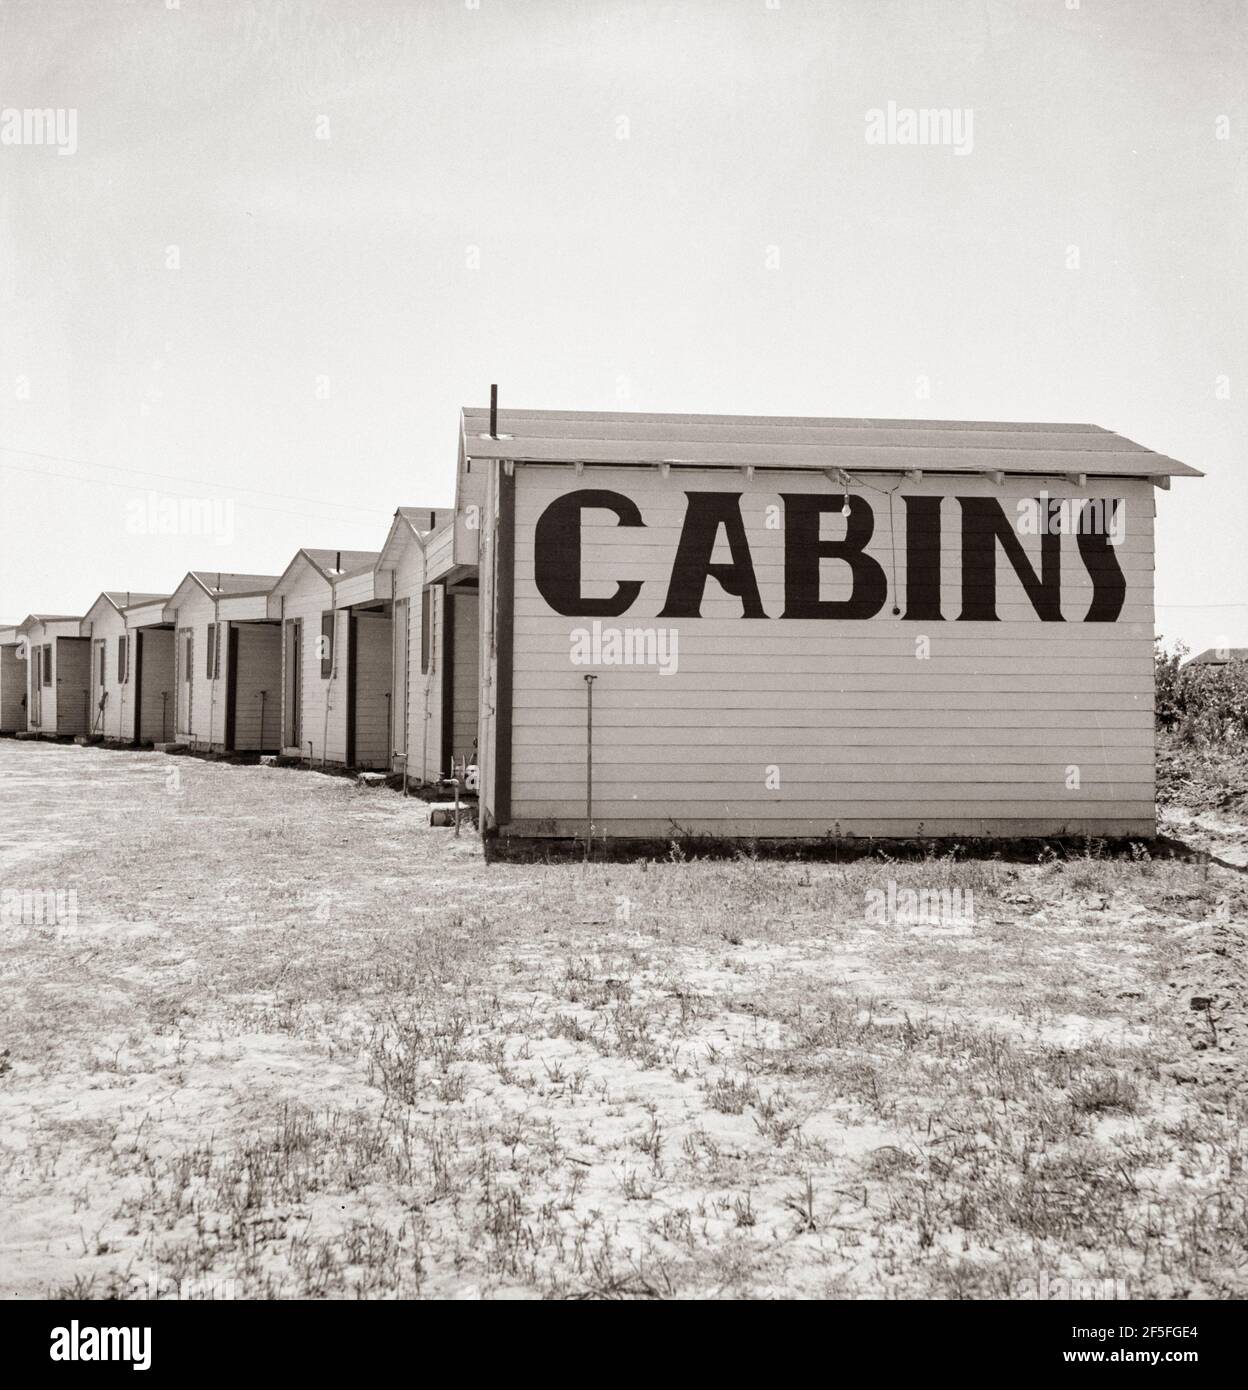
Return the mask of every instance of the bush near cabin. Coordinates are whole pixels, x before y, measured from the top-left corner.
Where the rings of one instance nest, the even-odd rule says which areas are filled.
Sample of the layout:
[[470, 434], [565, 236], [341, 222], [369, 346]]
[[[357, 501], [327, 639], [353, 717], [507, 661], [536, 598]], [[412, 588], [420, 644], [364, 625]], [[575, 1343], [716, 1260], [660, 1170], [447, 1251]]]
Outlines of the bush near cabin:
[[1181, 642], [1168, 654], [1158, 638], [1155, 650], [1155, 707], [1158, 730], [1157, 789], [1159, 802], [1199, 807], [1219, 807], [1248, 802], [1248, 662], [1230, 662], [1224, 665], [1183, 664], [1189, 650]]

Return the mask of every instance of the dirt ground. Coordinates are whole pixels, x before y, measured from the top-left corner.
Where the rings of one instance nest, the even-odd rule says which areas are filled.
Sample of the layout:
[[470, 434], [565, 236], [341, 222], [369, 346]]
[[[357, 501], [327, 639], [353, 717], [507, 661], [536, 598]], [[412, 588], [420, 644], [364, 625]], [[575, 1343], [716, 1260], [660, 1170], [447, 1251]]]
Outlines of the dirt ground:
[[[0, 740], [0, 1288], [5, 1295], [248, 1297], [1242, 1297], [1248, 1289], [1244, 820], [1243, 806], [1173, 805], [1164, 830], [1206, 852], [1203, 860], [1042, 854], [1030, 862], [958, 857], [801, 864], [750, 857], [595, 864], [485, 862], [476, 835], [430, 828], [424, 803], [307, 771]], [[943, 906], [906, 919], [911, 892]]]

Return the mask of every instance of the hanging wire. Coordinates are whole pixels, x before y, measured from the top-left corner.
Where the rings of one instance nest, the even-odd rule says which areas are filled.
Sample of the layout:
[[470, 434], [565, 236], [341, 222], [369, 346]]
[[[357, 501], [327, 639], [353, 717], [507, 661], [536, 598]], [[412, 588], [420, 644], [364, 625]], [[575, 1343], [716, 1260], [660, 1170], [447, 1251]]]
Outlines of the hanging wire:
[[890, 543], [892, 562], [892, 587], [893, 599], [892, 612], [894, 616], [899, 616], [901, 612], [898, 601], [899, 592], [897, 574], [893, 497], [902, 485], [900, 480], [892, 489], [882, 489], [853, 476], [845, 470], [840, 470], [845, 477], [859, 486], [888, 497], [889, 507]]

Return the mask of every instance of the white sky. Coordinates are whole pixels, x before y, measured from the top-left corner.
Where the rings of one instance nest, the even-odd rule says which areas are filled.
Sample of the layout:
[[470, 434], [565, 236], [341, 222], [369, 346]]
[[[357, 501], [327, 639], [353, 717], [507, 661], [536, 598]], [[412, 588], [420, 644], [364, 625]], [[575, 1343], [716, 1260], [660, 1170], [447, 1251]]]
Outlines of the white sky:
[[[886, 0], [631, 0], [448, 0], [231, 3], [219, 0], [6, 0], [0, 7], [0, 108], [76, 108], [78, 151], [0, 145], [0, 618], [85, 609], [101, 589], [169, 590], [189, 567], [279, 573], [298, 545], [379, 549], [395, 506], [451, 501], [458, 407], [486, 401], [492, 380], [509, 406], [1095, 422], [1208, 472], [1158, 495], [1158, 630], [1193, 646], [1248, 645], [1248, 410], [1248, 7], [1237, 0]], [[867, 145], [864, 113], [888, 105], [971, 109], [974, 149]], [[126, 508], [151, 490], [234, 502], [233, 538], [136, 535]]]

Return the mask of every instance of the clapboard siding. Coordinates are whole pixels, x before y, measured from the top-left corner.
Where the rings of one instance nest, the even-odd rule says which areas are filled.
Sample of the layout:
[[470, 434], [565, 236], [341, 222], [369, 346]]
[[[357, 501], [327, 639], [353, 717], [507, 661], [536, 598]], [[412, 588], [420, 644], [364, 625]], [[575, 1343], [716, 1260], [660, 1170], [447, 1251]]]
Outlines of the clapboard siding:
[[[635, 722], [630, 725], [615, 721], [616, 734], [609, 743], [599, 745], [596, 758], [644, 759], [649, 749], [668, 760], [668, 745], [688, 748], [698, 757], [724, 745], [735, 751], [744, 737], [755, 741], [760, 724], [766, 727], [767, 747], [783, 747], [822, 760], [824, 745], [832, 745], [833, 760], [841, 749], [845, 762], [869, 761], [894, 755], [903, 759], [917, 759], [926, 751], [939, 758], [956, 749], [959, 760], [981, 749], [985, 757], [997, 758], [999, 749], [1016, 750], [1020, 757], [1044, 758], [1044, 752], [1054, 744], [1054, 729], [1065, 728], [1065, 718], [1025, 718], [1021, 724], [1003, 725], [998, 719], [990, 725], [964, 714], [959, 725], [945, 721], [938, 741], [932, 743], [928, 729], [914, 726], [832, 727], [788, 727], [774, 720], [756, 720], [750, 725], [718, 720], [713, 724], [669, 721], [661, 727]], [[1094, 747], [1115, 746], [1122, 750], [1114, 756], [1125, 759], [1131, 754], [1151, 762], [1149, 750], [1138, 748], [1140, 720], [1130, 717], [1112, 723], [1103, 719], [1087, 737], [1095, 739]], [[539, 757], [552, 758], [563, 747], [572, 759], [583, 761], [583, 748], [569, 742], [564, 726], [543, 721], [517, 724], [525, 744], [540, 749]]]
[[[843, 833], [890, 834], [987, 832], [982, 827], [1008, 824], [1021, 833], [1118, 826], [1143, 834], [1153, 814], [1153, 493], [1144, 480], [1118, 477], [1077, 487], [1060, 479], [1067, 459], [1054, 456], [1053, 478], [907, 477], [878, 473], [848, 490], [873, 508], [873, 530], [863, 552], [884, 575], [884, 603], [870, 618], [786, 618], [785, 493], [840, 497], [843, 488], [817, 474], [683, 469], [589, 468], [579, 477], [567, 466], [515, 465], [514, 639], [510, 818], [513, 827], [541, 825], [551, 834], [585, 830], [586, 673], [594, 674], [594, 823], [614, 834], [671, 834], [671, 823], [719, 834], [824, 834], [837, 821]], [[1042, 620], [1001, 546], [976, 522], [973, 539], [995, 554], [995, 582], [964, 584], [961, 498], [994, 499], [1009, 520], [1044, 488], [1053, 499], [1116, 499], [1123, 531], [1109, 551], [1125, 585], [1117, 620], [1084, 622], [1097, 591], [1074, 534], [1059, 535], [1059, 621]], [[707, 577], [698, 616], [663, 618], [690, 492], [736, 493], [763, 617], [743, 617], [743, 600]], [[536, 585], [535, 527], [552, 501], [579, 489], [620, 493], [636, 505], [644, 526], [624, 526], [606, 509], [582, 512], [581, 594], [606, 599], [629, 580], [641, 585], [628, 610], [614, 617], [556, 613]], [[676, 633], [667, 675], [654, 665], [576, 664], [594, 626]], [[937, 562], [909, 592], [906, 498], [940, 498]], [[854, 586], [846, 561], [824, 557], [818, 563], [820, 601], [846, 601]], [[973, 447], [977, 465], [995, 449], [1048, 446], [1047, 441], [979, 442], [945, 437], [936, 454]], [[980, 600], [994, 590], [997, 621], [959, 621], [964, 599]], [[482, 599], [496, 551], [487, 516], [482, 535]], [[1017, 540], [1038, 576], [1041, 572], [1041, 537], [1022, 533]], [[827, 540], [846, 534], [840, 511], [822, 516], [820, 535]], [[905, 618], [907, 607], [936, 600], [941, 617]], [[711, 559], [726, 566], [733, 556], [721, 527]], [[498, 673], [484, 672], [483, 692]]]
[[[82, 635], [89, 637], [92, 645], [91, 696], [91, 732], [113, 740], [133, 741], [134, 736], [134, 693], [130, 682], [131, 674], [128, 654], [125, 682], [118, 680], [118, 640], [127, 635], [124, 615], [102, 595], [83, 618]], [[99, 679], [100, 674], [97, 643], [102, 643], [104, 648], [103, 683]]]
[[[611, 816], [611, 808], [595, 808], [595, 835], [613, 834], [637, 838], [667, 840], [688, 833], [731, 838], [773, 837], [833, 840], [860, 836], [888, 838], [948, 837], [995, 838], [1037, 836], [1151, 836], [1155, 830], [1155, 808], [1150, 804], [1146, 813], [1129, 818], [1115, 802], [1113, 814], [1005, 816], [998, 808], [979, 818], [961, 809], [957, 815], [917, 817], [913, 814], [888, 817], [862, 813], [833, 819], [823, 816], [802, 819], [780, 813], [761, 819], [727, 814], [716, 816], [707, 808], [696, 818]], [[505, 823], [509, 835], [538, 837], [584, 837], [586, 826], [583, 813], [576, 819], [513, 817]]]
[[[223, 746], [225, 734], [226, 699], [226, 682], [228, 671], [228, 644], [225, 633], [221, 633], [220, 661], [211, 677], [208, 671], [209, 627], [217, 622], [216, 605], [211, 597], [193, 585], [186, 584], [176, 605], [170, 605], [179, 637], [177, 656], [178, 700], [178, 721], [177, 738], [200, 750]], [[192, 637], [192, 653], [189, 685], [184, 660], [185, 634], [188, 629]]]
[[445, 576], [454, 565], [454, 526], [448, 525], [427, 537], [425, 543], [425, 582], [433, 582]]
[[[595, 778], [593, 809], [596, 821], [637, 816], [638, 802], [662, 805], [664, 813], [682, 821], [716, 812], [720, 815], [766, 815], [771, 812], [807, 818], [825, 817], [846, 820], [865, 814], [898, 819], [922, 809], [923, 817], [956, 815], [1026, 817], [1036, 815], [1042, 803], [1060, 803], [1052, 808], [1054, 815], [1086, 817], [1103, 814], [1120, 814], [1133, 817], [1147, 814], [1152, 805], [1151, 786], [1103, 784], [1101, 791], [1072, 795], [1057, 787], [1028, 785], [1023, 799], [1016, 789], [989, 783], [969, 783], [960, 787], [922, 783], [906, 788], [878, 789], [871, 783], [830, 783], [818, 791], [804, 784], [785, 794], [763, 794], [760, 784], [753, 795], [747, 782], [708, 785], [635, 784], [625, 796], [618, 787], [600, 786]], [[585, 781], [549, 784], [540, 795], [524, 782], [513, 782], [513, 796], [535, 817], [567, 815], [567, 805], [584, 804]]]
[[[402, 738], [396, 736], [396, 749], [406, 744], [408, 774], [415, 781], [434, 780], [440, 772], [442, 690], [438, 650], [441, 628], [441, 587], [432, 588], [430, 657], [428, 671], [421, 671], [423, 594], [426, 577], [426, 553], [417, 538], [409, 532], [398, 551], [394, 564], [394, 595], [396, 601], [407, 600], [406, 681], [405, 725]], [[447, 541], [446, 556], [451, 552]]]
[[342, 608], [347, 608], [357, 604], [371, 602], [375, 598], [376, 580], [375, 570], [369, 569], [357, 574], [338, 579], [335, 584], [334, 592], [336, 605]]
[[[711, 707], [717, 716], [728, 710], [802, 711], [809, 715], [848, 711], [908, 711], [912, 716], [924, 711], [969, 711], [1034, 713], [1052, 711], [1124, 713], [1139, 710], [1152, 711], [1152, 693], [1134, 695], [1128, 692], [1001, 692], [966, 690], [936, 693], [926, 686], [886, 691], [872, 690], [853, 692], [796, 688], [799, 682], [786, 689], [775, 679], [762, 680], [748, 689], [727, 689], [713, 683], [701, 689], [692, 688], [688, 674], [659, 685], [642, 685], [625, 677], [610, 689], [595, 687], [595, 714], [601, 709], [605, 717], [625, 703], [625, 709], [705, 712]], [[586, 702], [584, 687], [544, 688], [542, 677], [531, 683], [516, 678], [517, 700], [522, 694], [526, 708], [536, 711], [582, 710]]]
[[237, 666], [234, 689], [234, 751], [270, 751], [280, 746], [282, 677], [281, 626], [276, 623], [241, 622], [231, 625], [237, 634], [223, 650], [223, 678], [230, 651], [237, 641]]
[[317, 761], [344, 763], [346, 756], [347, 674], [346, 659], [346, 612], [335, 614], [334, 657], [330, 676], [323, 677], [318, 645], [321, 632], [322, 613], [331, 610], [332, 598], [330, 583], [309, 565], [304, 565], [287, 581], [288, 585], [282, 597], [282, 618], [303, 621], [301, 652], [301, 745], [284, 750]]
[[[482, 830], [496, 830], [504, 815], [510, 819], [510, 808], [502, 805], [499, 792], [506, 774], [499, 776], [498, 731], [500, 724], [498, 638], [500, 624], [514, 632], [514, 607], [507, 592], [500, 594], [497, 578], [500, 563], [499, 528], [500, 501], [499, 466], [480, 465], [472, 499], [479, 536], [479, 705], [478, 724], [479, 824]], [[512, 713], [509, 707], [503, 711], [509, 740], [513, 726]], [[566, 735], [561, 728], [552, 731], [566, 746]]]
[[354, 656], [356, 686], [354, 700], [355, 730], [355, 764], [367, 768], [384, 768], [388, 766], [390, 748], [389, 723], [391, 674], [392, 623], [390, 617], [377, 614], [363, 613], [356, 616], [352, 628], [356, 649]]

